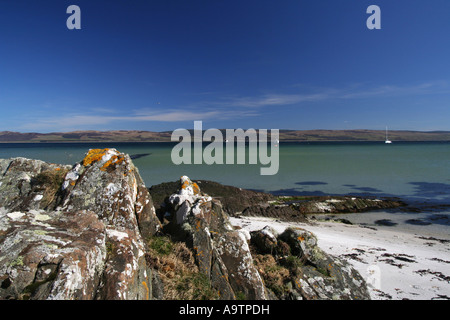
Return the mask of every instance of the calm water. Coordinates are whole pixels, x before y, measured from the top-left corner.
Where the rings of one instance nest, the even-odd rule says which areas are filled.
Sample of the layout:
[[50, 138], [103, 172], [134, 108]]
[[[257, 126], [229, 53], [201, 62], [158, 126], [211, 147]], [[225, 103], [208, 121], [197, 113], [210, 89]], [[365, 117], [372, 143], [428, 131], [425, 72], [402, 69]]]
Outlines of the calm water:
[[[64, 164], [73, 164], [81, 160], [89, 148], [115, 148], [130, 155], [145, 154], [150, 155], [133, 160], [148, 186], [178, 179], [181, 175], [187, 175], [193, 179], [207, 179], [234, 186], [265, 191], [281, 195], [317, 195], [326, 194], [341, 195], [345, 194], [379, 196], [396, 196], [413, 203], [450, 204], [450, 143], [394, 143], [388, 146], [382, 142], [368, 143], [282, 143], [279, 147], [280, 165], [278, 174], [273, 176], [260, 176], [260, 165], [174, 165], [171, 160], [172, 143], [116, 143], [62, 144], [0, 144], [0, 158], [24, 157]], [[437, 212], [443, 215], [449, 215], [448, 209]], [[449, 219], [442, 219], [441, 224], [447, 224]], [[437, 214], [434, 208], [431, 214]], [[440, 223], [437, 218], [433, 223]]]

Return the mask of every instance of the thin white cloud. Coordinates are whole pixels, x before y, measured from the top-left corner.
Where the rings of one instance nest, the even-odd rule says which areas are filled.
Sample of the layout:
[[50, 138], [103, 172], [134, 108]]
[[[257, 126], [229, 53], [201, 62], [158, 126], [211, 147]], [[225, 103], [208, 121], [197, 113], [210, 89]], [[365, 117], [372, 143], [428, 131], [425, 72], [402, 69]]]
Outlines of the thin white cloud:
[[372, 86], [354, 85], [342, 88], [315, 88], [313, 93], [277, 94], [269, 94], [253, 97], [237, 97], [225, 99], [222, 103], [233, 107], [252, 108], [256, 108], [270, 106], [279, 106], [297, 104], [305, 102], [310, 102], [337, 99], [353, 99], [375, 97], [387, 97], [412, 95], [439, 94], [450, 93], [450, 86], [445, 82], [429, 82], [416, 85], [403, 86], [393, 85]]
[[450, 86], [447, 82], [439, 81], [407, 86], [390, 85], [378, 86], [369, 86], [361, 84], [352, 85], [342, 88], [313, 88], [314, 92], [283, 94], [277, 93], [265, 94], [257, 96], [223, 96], [211, 101], [202, 100], [180, 108], [165, 109], [159, 105], [159, 109], [147, 108], [132, 110], [127, 114], [120, 114], [116, 108], [113, 113], [106, 109], [91, 109], [88, 113], [84, 112], [68, 114], [58, 116], [36, 117], [24, 119], [18, 130], [37, 131], [41, 130], [50, 131], [77, 130], [77, 129], [119, 126], [123, 123], [127, 124], [147, 122], [161, 122], [170, 123], [201, 120], [231, 120], [257, 116], [265, 111], [261, 110], [266, 107], [297, 105], [307, 102], [329, 101], [343, 99], [350, 99], [377, 98], [397, 96], [403, 96], [450, 93]]
[[176, 122], [202, 120], [221, 119], [231, 119], [236, 117], [251, 116], [255, 114], [245, 111], [241, 112], [223, 111], [218, 110], [210, 111], [204, 111], [200, 110], [196, 111], [176, 110], [160, 111], [140, 110], [126, 116], [117, 116], [93, 114], [73, 114], [56, 117], [50, 117], [33, 119], [28, 122], [25, 121], [19, 128], [21, 130], [32, 131], [36, 130], [57, 131], [74, 130], [87, 127], [94, 128], [104, 126], [110, 126], [118, 123], [157, 122]]
[[355, 98], [378, 97], [388, 97], [395, 96], [414, 95], [435, 94], [450, 93], [450, 86], [444, 82], [428, 82], [422, 84], [406, 86], [388, 85], [381, 86], [368, 88], [357, 90], [340, 95], [340, 98], [347, 99]]
[[289, 105], [309, 101], [315, 101], [322, 100], [328, 98], [328, 93], [319, 93], [315, 94], [268, 94], [258, 97], [244, 97], [234, 98], [224, 102], [224, 104], [233, 107], [258, 108], [260, 107], [271, 106], [276, 106]]

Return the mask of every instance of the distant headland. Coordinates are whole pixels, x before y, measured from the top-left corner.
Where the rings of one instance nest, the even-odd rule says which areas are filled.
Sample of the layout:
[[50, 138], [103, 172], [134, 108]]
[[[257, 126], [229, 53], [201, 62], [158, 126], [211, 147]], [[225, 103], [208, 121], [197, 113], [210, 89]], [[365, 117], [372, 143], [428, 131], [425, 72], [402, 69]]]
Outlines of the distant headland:
[[[171, 142], [172, 131], [157, 132], [149, 131], [127, 130], [97, 131], [89, 130], [87, 131], [57, 132], [47, 133], [24, 133], [8, 131], [0, 131], [0, 143], [33, 143], [84, 142]], [[280, 141], [285, 142], [306, 142], [359, 141], [385, 141], [385, 130], [371, 130], [359, 129], [357, 130], [280, 130]], [[450, 141], [450, 131], [407, 131], [403, 130], [399, 131], [391, 130], [388, 135], [391, 141]]]

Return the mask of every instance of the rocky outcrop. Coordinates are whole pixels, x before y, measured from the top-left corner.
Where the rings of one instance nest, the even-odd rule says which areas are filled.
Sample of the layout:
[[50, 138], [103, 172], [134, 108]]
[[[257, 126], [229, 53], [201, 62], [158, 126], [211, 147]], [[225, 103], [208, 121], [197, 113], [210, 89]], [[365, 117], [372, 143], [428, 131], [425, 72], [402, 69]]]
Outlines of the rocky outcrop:
[[[230, 216], [235, 216], [240, 214], [249, 208], [260, 205], [265, 206], [269, 201], [277, 199], [272, 195], [267, 193], [244, 189], [232, 186], [224, 185], [213, 181], [203, 180], [193, 180], [201, 189], [205, 193], [212, 197], [212, 198], [221, 202], [223, 210]], [[172, 194], [177, 193], [180, 187], [178, 180], [173, 182], [167, 182], [152, 186], [149, 190], [155, 202], [156, 212], [160, 209], [159, 205], [165, 202], [163, 201]]]
[[[229, 215], [234, 217], [239, 216], [244, 216], [267, 217], [292, 222], [307, 222], [308, 219], [307, 214], [330, 213], [355, 213], [376, 210], [381, 210], [405, 207], [407, 204], [397, 199], [385, 199], [365, 198], [353, 196], [276, 196], [269, 193], [243, 189], [206, 180], [194, 180], [195, 183], [206, 193], [216, 200], [221, 202], [223, 210]], [[152, 186], [149, 191], [155, 202], [155, 207], [157, 214], [162, 217], [166, 213], [166, 208], [161, 206], [170, 195], [177, 192], [179, 187], [179, 181], [175, 182], [168, 182]]]
[[[256, 265], [260, 270], [266, 284], [275, 294], [280, 299], [331, 299], [335, 300], [362, 299], [369, 299], [370, 296], [364, 281], [360, 274], [345, 261], [327, 254], [318, 247], [315, 235], [308, 231], [301, 228], [288, 228], [283, 233], [279, 234], [268, 225], [264, 229], [252, 232], [251, 237], [251, 242], [254, 248], [256, 260]], [[275, 269], [277, 274], [272, 274]]]
[[[299, 211], [297, 207], [287, 205], [283, 202], [279, 202], [277, 197], [268, 193], [244, 189], [232, 186], [224, 185], [216, 182], [205, 180], [193, 180], [203, 191], [214, 199], [221, 202], [222, 210], [230, 216], [248, 216], [271, 217], [287, 221], [304, 222], [308, 219]], [[167, 209], [159, 204], [164, 204], [170, 195], [177, 192], [179, 188], [179, 181], [175, 182], [168, 182], [152, 186], [149, 191], [155, 202], [156, 211], [159, 216], [163, 216]]]
[[144, 236], [155, 234], [161, 227], [155, 213], [151, 198], [129, 156], [112, 149], [95, 149], [89, 151], [81, 162], [72, 167], [45, 163], [41, 161], [19, 158], [0, 161], [0, 298], [5, 299], [146, 299], [155, 298], [152, 290], [156, 274], [146, 265]]
[[258, 272], [254, 266], [252, 256], [248, 244], [249, 236], [244, 232], [233, 228], [228, 220], [228, 216], [223, 210], [219, 201], [212, 201], [211, 197], [201, 192], [197, 184], [192, 182], [189, 178], [184, 176], [181, 180], [181, 187], [179, 191], [168, 198], [168, 218], [171, 222], [167, 230], [179, 240], [187, 242], [194, 251], [197, 263], [201, 272], [207, 276], [212, 286], [219, 294], [221, 299], [233, 299], [237, 297], [249, 299], [267, 299], [268, 297], [264, 284]]
[[[180, 182], [180, 190], [167, 198], [163, 207], [166, 211], [166, 223], [165, 231], [178, 240], [186, 242], [194, 250], [197, 262], [202, 272], [207, 275], [212, 287], [219, 292], [221, 298], [273, 299], [370, 299], [364, 279], [348, 264], [323, 252], [317, 245], [317, 240], [313, 234], [300, 228], [290, 228], [279, 235], [268, 226], [251, 234], [244, 230], [233, 228], [229, 221], [228, 214], [224, 211], [220, 202], [201, 192], [198, 184], [183, 176]], [[277, 270], [274, 274], [266, 270]], [[272, 282], [278, 277], [279, 283]]]
[[282, 197], [278, 199], [298, 208], [301, 213], [354, 213], [378, 210], [392, 209], [406, 206], [406, 204], [398, 199], [388, 199], [366, 198], [347, 196], [321, 196], [317, 197], [299, 197], [299, 201], [296, 197]]
[[0, 160], [0, 299], [62, 299], [66, 300], [119, 299], [292, 299], [364, 299], [368, 297], [364, 281], [354, 269], [321, 251], [313, 234], [300, 229], [288, 229], [279, 236], [269, 227], [251, 234], [244, 230], [233, 227], [229, 220], [229, 213], [241, 214], [259, 207], [263, 215], [276, 207], [268, 204], [274, 197], [261, 193], [230, 187], [221, 196], [210, 197], [201, 187], [218, 191], [218, 184], [207, 182], [199, 184], [184, 176], [176, 184], [175, 190], [168, 194], [166, 189], [157, 199], [158, 218], [152, 198], [129, 156], [114, 149], [94, 149], [88, 151], [83, 160], [73, 166], [65, 166], [21, 158]]

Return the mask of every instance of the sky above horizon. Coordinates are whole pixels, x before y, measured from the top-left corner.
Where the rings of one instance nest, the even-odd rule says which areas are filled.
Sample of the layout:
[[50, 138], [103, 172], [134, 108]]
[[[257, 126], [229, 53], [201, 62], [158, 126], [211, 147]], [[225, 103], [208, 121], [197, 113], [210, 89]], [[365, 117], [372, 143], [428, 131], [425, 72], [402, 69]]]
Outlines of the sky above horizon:
[[[134, 130], [169, 131], [179, 128], [193, 128], [194, 121], [203, 120], [203, 128], [309, 129], [377, 129], [434, 131], [450, 129], [450, 1], [446, 0], [340, 0], [129, 0], [70, 0], [0, 0], [0, 131], [49, 132], [84, 130]], [[81, 8], [81, 30], [69, 30], [66, 25], [68, 6], [75, 4]], [[366, 11], [371, 4], [381, 8], [381, 30], [369, 30], [365, 23], [370, 16]]]

